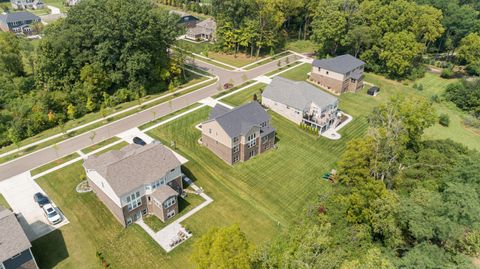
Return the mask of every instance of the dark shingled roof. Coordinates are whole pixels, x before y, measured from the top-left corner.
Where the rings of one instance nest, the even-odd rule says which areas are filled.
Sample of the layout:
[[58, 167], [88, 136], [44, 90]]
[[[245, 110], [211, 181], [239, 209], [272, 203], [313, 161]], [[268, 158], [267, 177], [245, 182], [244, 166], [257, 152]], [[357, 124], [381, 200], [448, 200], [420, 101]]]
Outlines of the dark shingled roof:
[[365, 64], [366, 63], [362, 61], [349, 54], [342, 55], [332, 58], [316, 60], [313, 61], [313, 66], [318, 67], [338, 73], [345, 74]]
[[282, 77], [276, 76], [266, 88], [262, 94], [262, 96], [271, 100], [297, 109], [302, 111], [312, 102], [323, 109], [328, 106], [337, 103], [338, 99], [334, 96], [325, 92], [306, 82], [302, 81], [293, 81]]
[[87, 169], [94, 170], [106, 179], [116, 194], [120, 197], [144, 184], [150, 183], [167, 174], [170, 170], [180, 166], [182, 164], [171, 150], [161, 144], [149, 144], [142, 146], [135, 144], [131, 144], [120, 150], [113, 150], [98, 156], [90, 155], [83, 165]]
[[229, 136], [233, 138], [238, 136], [243, 135], [250, 131], [252, 127], [256, 126], [260, 126], [261, 123], [270, 121], [270, 117], [266, 111], [262, 107], [258, 102], [252, 100], [252, 102], [230, 110], [226, 111], [227, 108], [223, 106], [217, 104], [213, 109], [209, 119], [212, 120], [216, 120]]
[[2, 21], [6, 23], [9, 23], [21, 21], [36, 20], [40, 20], [40, 17], [37, 16], [29, 12], [23, 11], [21, 12], [8, 13], [0, 15], [0, 21]]
[[25, 233], [14, 214], [10, 211], [0, 206], [0, 263], [23, 251], [28, 249], [32, 246]]

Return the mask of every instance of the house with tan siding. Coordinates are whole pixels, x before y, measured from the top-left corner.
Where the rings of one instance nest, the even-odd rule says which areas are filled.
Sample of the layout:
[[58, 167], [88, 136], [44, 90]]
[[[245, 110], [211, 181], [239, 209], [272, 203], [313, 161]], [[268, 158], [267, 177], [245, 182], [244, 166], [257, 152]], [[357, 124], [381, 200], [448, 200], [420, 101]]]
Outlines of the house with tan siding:
[[254, 101], [233, 109], [228, 108], [219, 104], [214, 107], [209, 115], [209, 119], [201, 124], [202, 134], [201, 140], [203, 145], [209, 149], [220, 158], [229, 164], [233, 164], [246, 161], [253, 157], [266, 151], [273, 147], [275, 142], [275, 130], [270, 124], [270, 117], [258, 102]]
[[34, 257], [31, 251], [32, 246], [26, 235], [15, 214], [9, 210], [0, 206], [0, 269], [38, 269], [38, 267]]
[[337, 95], [347, 92], [356, 92], [363, 88], [364, 70], [365, 63], [351, 55], [347, 54], [332, 58], [316, 60], [313, 61], [311, 71], [309, 75], [309, 80], [327, 90]]
[[89, 156], [84, 162], [88, 182], [99, 199], [104, 203], [123, 226], [127, 226], [148, 214], [155, 214], [162, 222], [178, 214], [178, 196], [183, 193], [183, 188], [181, 167], [182, 163], [173, 151], [161, 144], [149, 144], [142, 146], [135, 144], [131, 144], [119, 150], [113, 150], [98, 156]]
[[338, 99], [334, 96], [319, 89], [307, 82], [303, 81], [293, 81], [282, 77], [276, 76], [262, 93], [262, 104], [277, 113], [297, 124], [303, 124], [316, 128], [320, 135], [331, 128], [335, 128], [339, 124], [340, 118], [340, 114], [338, 111]]

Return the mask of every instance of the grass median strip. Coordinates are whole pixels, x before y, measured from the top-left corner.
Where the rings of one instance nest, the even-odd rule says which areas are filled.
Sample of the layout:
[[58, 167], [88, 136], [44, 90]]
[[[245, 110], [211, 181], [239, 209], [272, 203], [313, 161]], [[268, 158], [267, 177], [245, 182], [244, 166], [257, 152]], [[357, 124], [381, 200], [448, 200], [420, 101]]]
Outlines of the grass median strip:
[[83, 149], [81, 150], [84, 154], [88, 154], [89, 153], [105, 146], [112, 143], [117, 141], [121, 139], [117, 137], [112, 137], [110, 138], [105, 140], [101, 142], [91, 146]]
[[119, 143], [107, 148], [96, 153], [95, 152], [95, 156], [98, 156], [106, 152], [114, 150], [119, 150], [128, 145], [130, 145], [127, 142], [123, 141]]
[[71, 154], [56, 160], [44, 165], [34, 169], [30, 171], [31, 175], [34, 176], [50, 169], [67, 162], [76, 158], [80, 157], [80, 155], [76, 153], [73, 153]]
[[161, 122], [167, 120], [184, 112], [199, 106], [202, 104], [196, 103], [179, 110], [164, 116], [157, 119], [151, 121], [138, 127], [141, 130], [143, 130]]
[[279, 53], [269, 58], [267, 58], [256, 63], [243, 68], [245, 70], [250, 70], [260, 66], [274, 61], [280, 58], [282, 58], [291, 55], [291, 53], [287, 51], [285, 51], [280, 53]]

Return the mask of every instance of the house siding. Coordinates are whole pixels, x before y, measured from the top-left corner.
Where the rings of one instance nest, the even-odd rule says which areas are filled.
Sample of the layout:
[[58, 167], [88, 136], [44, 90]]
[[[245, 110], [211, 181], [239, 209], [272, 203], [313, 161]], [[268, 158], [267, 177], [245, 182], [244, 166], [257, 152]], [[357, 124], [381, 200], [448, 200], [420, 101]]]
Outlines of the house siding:
[[120, 207], [107, 196], [96, 184], [92, 182], [90, 178], [87, 178], [88, 180], [89, 185], [92, 189], [95, 194], [96, 194], [100, 201], [102, 201], [106, 207], [110, 210], [118, 221], [125, 227], [126, 225], [125, 219], [123, 213], [122, 208]]
[[319, 69], [318, 67], [312, 66], [312, 69], [309, 78], [311, 81], [319, 85], [329, 91], [337, 95], [339, 95], [345, 92], [356, 92], [363, 87], [363, 77], [355, 82], [352, 82], [351, 77], [353, 73], [359, 73], [363, 74], [364, 67], [362, 66], [352, 70], [345, 75], [324, 69]]
[[202, 136], [202, 144], [213, 152], [219, 157], [226, 162], [230, 164], [232, 164], [233, 159], [233, 149], [221, 143], [207, 135], [207, 134], [203, 133]]
[[[303, 111], [290, 107], [286, 106], [286, 105], [267, 98], [268, 97], [262, 97], [262, 103], [264, 106], [269, 108], [275, 112], [283, 116], [297, 124], [301, 124], [303, 116]], [[300, 113], [296, 113], [296, 111], [300, 111]]]

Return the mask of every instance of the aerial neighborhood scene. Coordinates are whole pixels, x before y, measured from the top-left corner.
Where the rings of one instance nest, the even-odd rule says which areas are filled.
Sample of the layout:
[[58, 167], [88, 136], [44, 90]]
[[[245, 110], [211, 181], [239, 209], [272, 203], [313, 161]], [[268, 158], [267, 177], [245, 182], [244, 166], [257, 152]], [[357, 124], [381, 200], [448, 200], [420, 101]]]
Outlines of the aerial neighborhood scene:
[[0, 269], [140, 268], [259, 269], [289, 268], [388, 269], [480, 268], [480, 0], [471, 0], [128, 0], [0, 0]]

